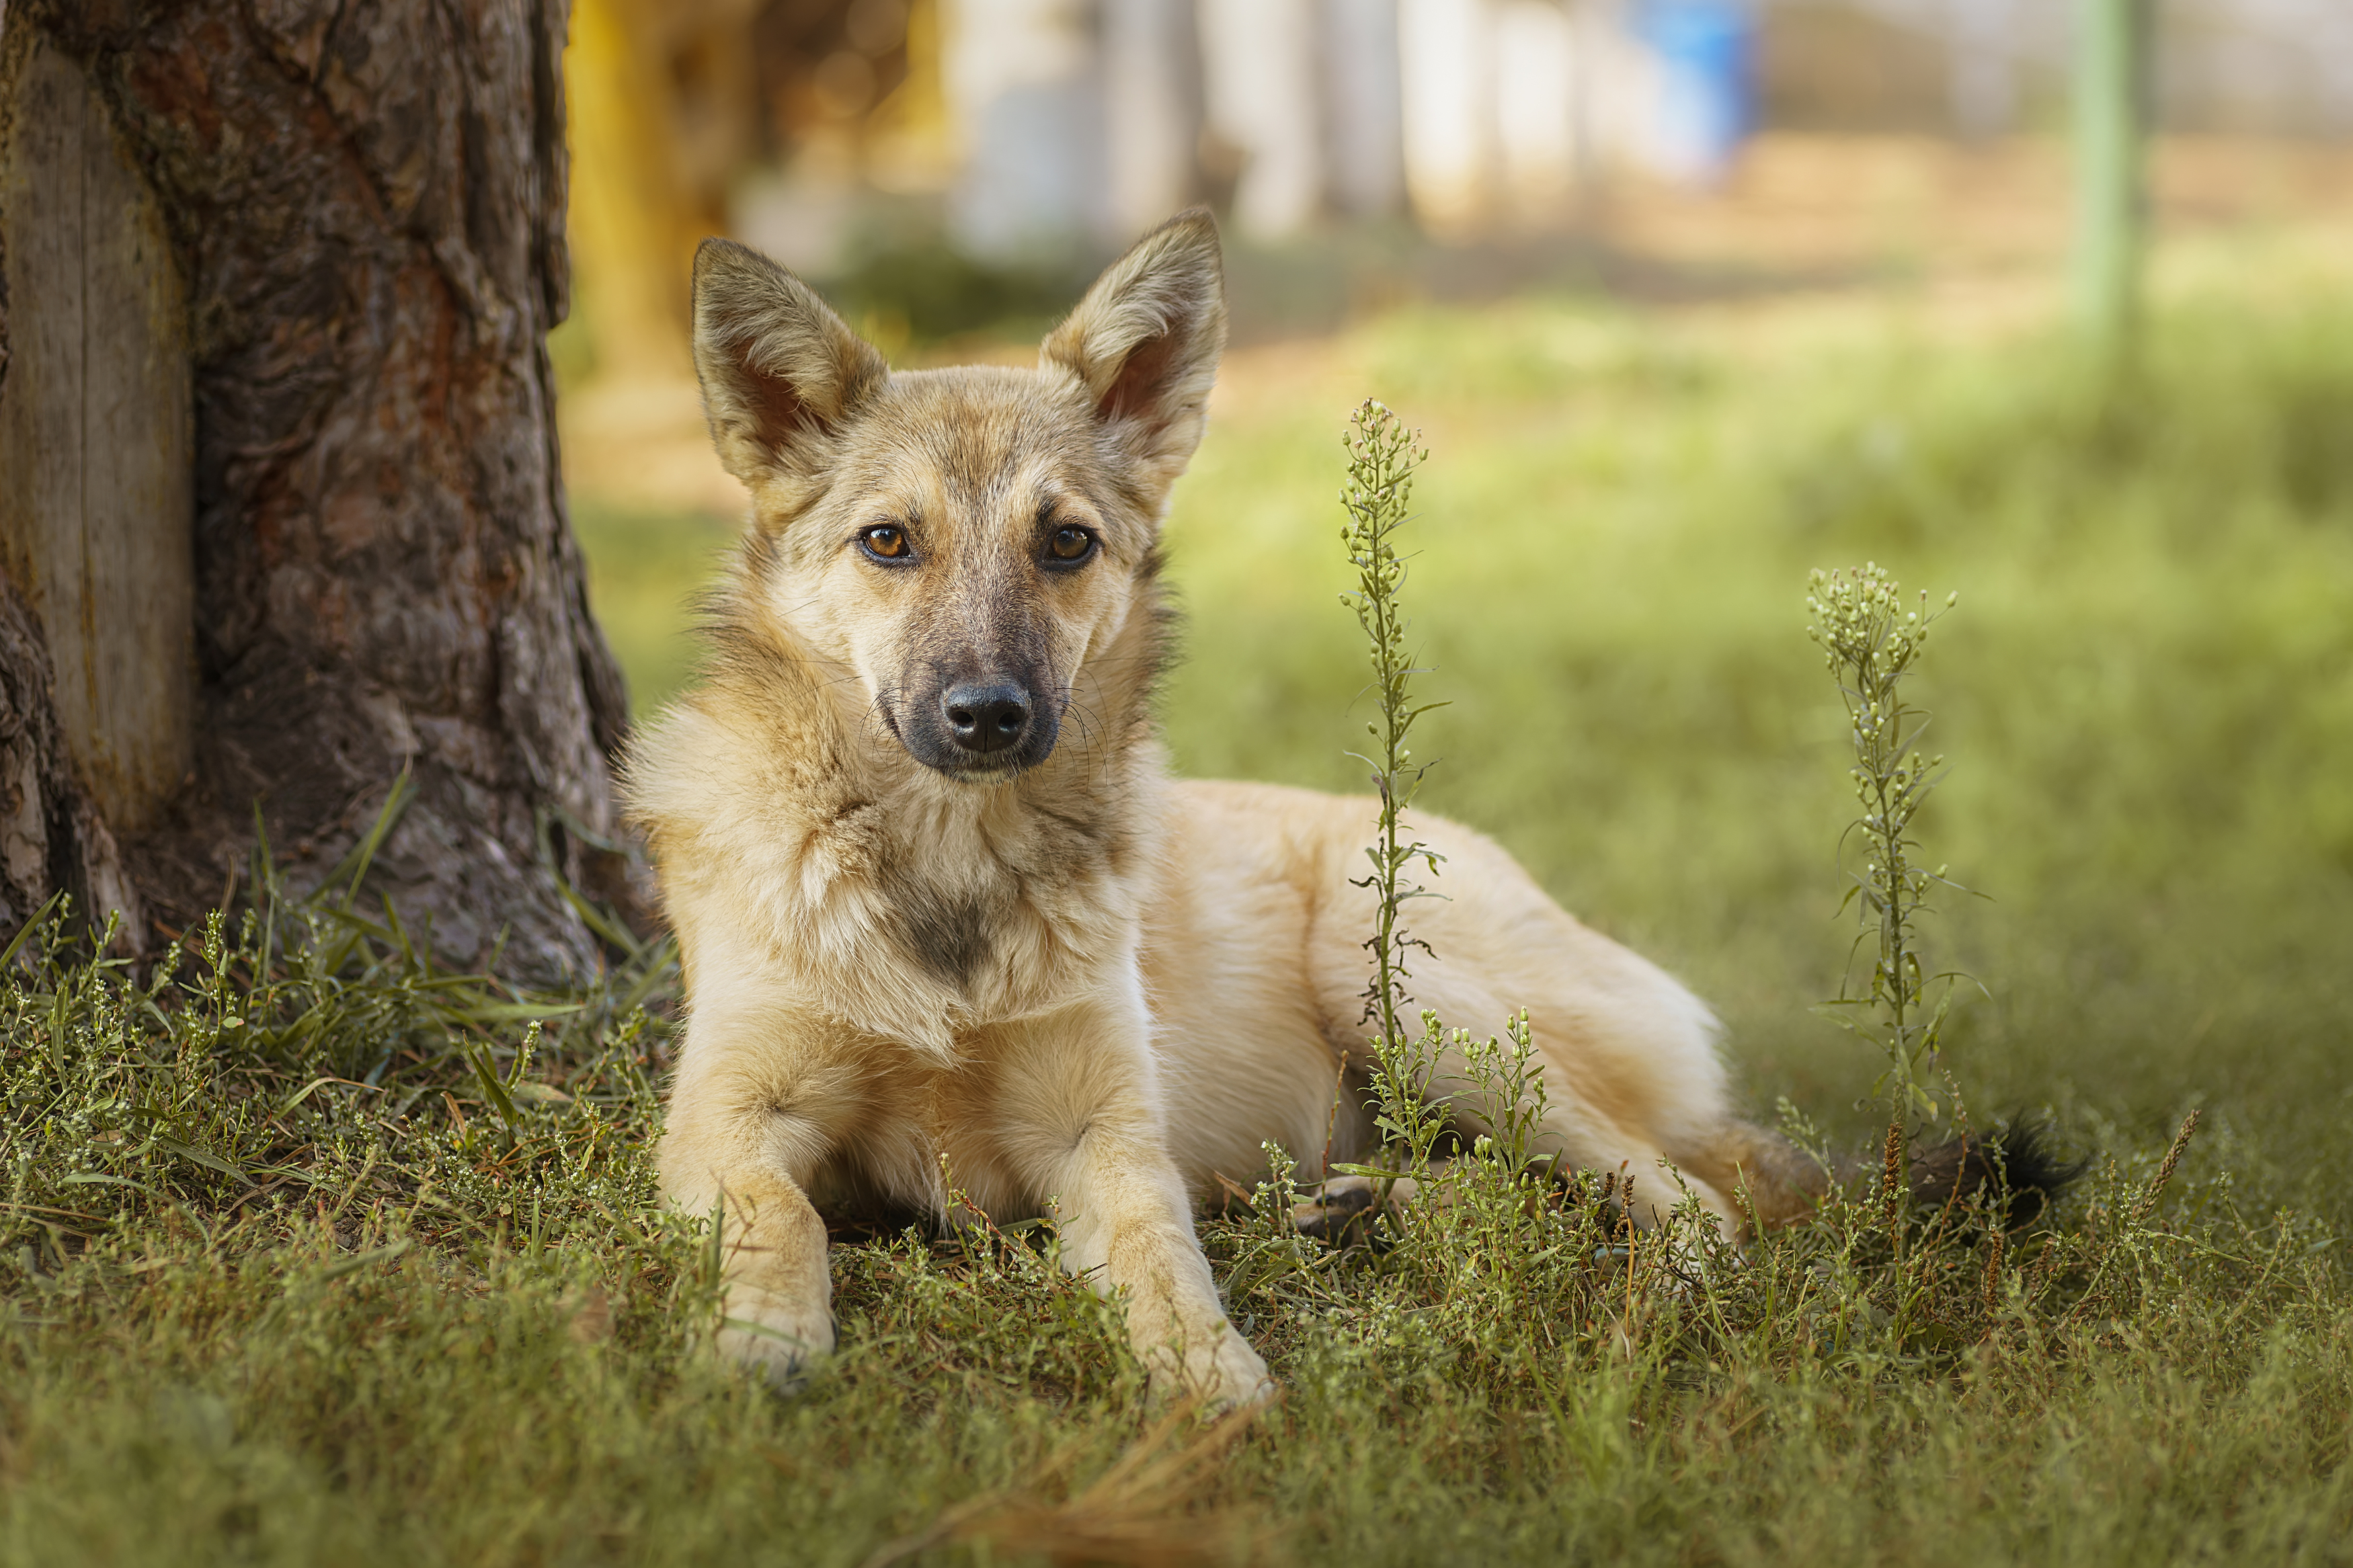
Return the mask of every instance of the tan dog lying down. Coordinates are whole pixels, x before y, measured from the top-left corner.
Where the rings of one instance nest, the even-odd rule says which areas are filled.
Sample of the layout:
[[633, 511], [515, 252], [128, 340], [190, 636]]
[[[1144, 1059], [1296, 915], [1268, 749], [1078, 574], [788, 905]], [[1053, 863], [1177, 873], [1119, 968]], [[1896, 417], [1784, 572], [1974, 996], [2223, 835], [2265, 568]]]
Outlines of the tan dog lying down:
[[[1197, 1201], [1263, 1171], [1262, 1142], [1324, 1151], [1343, 1064], [1361, 1063], [1370, 895], [1349, 885], [1373, 829], [1373, 805], [1286, 788], [1169, 780], [1148, 713], [1167, 630], [1157, 538], [1170, 489], [1198, 444], [1225, 327], [1219, 251], [1209, 216], [1195, 211], [1154, 231], [1106, 271], [1028, 370], [977, 367], [894, 374], [796, 278], [740, 246], [707, 241], [695, 262], [695, 353], [718, 453], [753, 495], [753, 525], [714, 612], [709, 677], [639, 735], [628, 771], [683, 953], [690, 1012], [659, 1161], [667, 1197], [684, 1212], [724, 1211], [730, 1351], [783, 1380], [833, 1343], [822, 1207], [856, 1199], [942, 1208], [941, 1154], [974, 1201], [997, 1217], [1051, 1211], [1069, 1266], [1127, 1297], [1130, 1331], [1157, 1380], [1235, 1404], [1271, 1391], [1261, 1359], [1228, 1322], [1190, 1222]], [[1415, 828], [1446, 856], [1446, 901], [1419, 906], [1416, 926], [1443, 957], [1415, 964], [1413, 1005], [1487, 1029], [1525, 1007], [1552, 1101], [1544, 1138], [1578, 1165], [1652, 1173], [1662, 1157], [1729, 1228], [1740, 1182], [1766, 1219], [1801, 1211], [1820, 1173], [1729, 1113], [1708, 1010], [1665, 973], [1566, 915], [1501, 848], [1466, 829], [1426, 817]], [[1330, 1149], [1342, 1161], [1367, 1152], [1369, 1125], [1346, 1093]]]

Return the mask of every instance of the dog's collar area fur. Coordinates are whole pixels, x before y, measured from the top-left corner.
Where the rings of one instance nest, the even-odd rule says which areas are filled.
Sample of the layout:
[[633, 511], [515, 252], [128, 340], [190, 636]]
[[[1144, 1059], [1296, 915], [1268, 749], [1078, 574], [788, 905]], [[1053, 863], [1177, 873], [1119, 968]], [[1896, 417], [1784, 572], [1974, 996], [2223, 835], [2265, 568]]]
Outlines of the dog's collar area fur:
[[[793, 660], [796, 680], [777, 682], [778, 664], [762, 659], [758, 685], [723, 667], [694, 701], [658, 719], [638, 745], [631, 785], [648, 822], [674, 913], [705, 885], [749, 893], [775, 963], [837, 1016], [876, 1034], [902, 1040], [941, 1063], [957, 1059], [957, 1037], [980, 1027], [1053, 1011], [1061, 997], [1093, 987], [1103, 968], [1133, 962], [1142, 907], [1133, 889], [1152, 852], [1159, 755], [1138, 710], [1087, 737], [1071, 733], [1041, 765], [991, 781], [951, 778], [923, 765], [886, 735], [845, 723], [807, 665]], [[702, 813], [664, 812], [666, 798], [703, 802]]]

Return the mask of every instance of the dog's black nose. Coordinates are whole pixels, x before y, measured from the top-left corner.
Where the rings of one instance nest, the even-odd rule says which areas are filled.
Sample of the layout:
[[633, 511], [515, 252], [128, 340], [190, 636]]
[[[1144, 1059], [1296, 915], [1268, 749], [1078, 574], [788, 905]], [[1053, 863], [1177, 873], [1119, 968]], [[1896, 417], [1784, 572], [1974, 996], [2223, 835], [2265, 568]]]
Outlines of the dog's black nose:
[[1018, 685], [1002, 683], [987, 685], [963, 685], [945, 691], [941, 703], [952, 735], [958, 748], [983, 755], [1005, 749], [1019, 742], [1029, 725], [1030, 709], [1027, 693]]

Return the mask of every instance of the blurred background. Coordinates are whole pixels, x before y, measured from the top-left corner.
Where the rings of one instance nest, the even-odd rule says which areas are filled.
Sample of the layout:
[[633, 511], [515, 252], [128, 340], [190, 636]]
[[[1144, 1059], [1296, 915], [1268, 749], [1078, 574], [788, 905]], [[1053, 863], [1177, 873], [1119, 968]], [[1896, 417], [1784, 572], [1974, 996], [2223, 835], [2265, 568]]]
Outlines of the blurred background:
[[1720, 1006], [1750, 1101], [1785, 1093], [1837, 1128], [1878, 1068], [1810, 1006], [1835, 991], [1851, 941], [1835, 855], [1850, 804], [1837, 698], [1804, 631], [1807, 570], [1877, 559], [1915, 587], [1962, 595], [1917, 684], [1951, 772], [1921, 826], [1926, 857], [1985, 897], [1955, 897], [1931, 933], [1940, 957], [1968, 974], [1951, 1065], [1981, 1112], [2052, 1102], [2087, 1142], [2110, 1121], [2159, 1126], [2197, 1102], [2237, 1157], [2342, 1208], [2319, 1163], [2353, 1129], [2353, 42], [2346, 0], [575, 0], [570, 55], [575, 318], [555, 335], [568, 485], [598, 611], [645, 712], [691, 676], [689, 601], [738, 531], [743, 499], [709, 454], [685, 344], [688, 259], [704, 234], [734, 235], [810, 278], [898, 365], [1026, 357], [1099, 265], [1168, 212], [1206, 200], [1224, 222], [1236, 328], [1206, 445], [1176, 499], [1167, 539], [1192, 637], [1163, 708], [1178, 767], [1346, 789], [1359, 669], [1332, 502], [1346, 410], [1372, 395], [1424, 427], [1433, 449], [1409, 605], [1433, 664], [1430, 805], [1499, 836], [1577, 913], [1664, 960]]
[[[2081, 14], [2109, 0], [580, 0], [568, 65], [575, 161], [573, 234], [584, 305], [566, 367], [583, 375], [678, 373], [686, 262], [703, 234], [731, 233], [828, 286], [893, 350], [1051, 314], [1094, 266], [1175, 209], [1208, 201], [1237, 241], [1242, 338], [1330, 329], [1389, 304], [1576, 280], [1641, 295], [1852, 281], [1857, 272], [2031, 258], [2061, 237], [2065, 175], [2052, 135], [2066, 125]], [[2325, 181], [2353, 123], [2353, 8], [2337, 0], [2124, 0], [2149, 37], [2137, 89], [2159, 143], [2159, 199], [2183, 217], [2245, 216], [2299, 179]]]

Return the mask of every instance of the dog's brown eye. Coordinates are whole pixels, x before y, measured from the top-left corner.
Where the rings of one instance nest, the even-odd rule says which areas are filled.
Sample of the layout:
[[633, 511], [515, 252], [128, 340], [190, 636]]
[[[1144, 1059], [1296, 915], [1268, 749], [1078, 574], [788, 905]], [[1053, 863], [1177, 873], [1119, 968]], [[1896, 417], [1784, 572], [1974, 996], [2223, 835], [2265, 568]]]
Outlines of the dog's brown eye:
[[1086, 530], [1075, 527], [1065, 527], [1057, 531], [1051, 538], [1050, 548], [1052, 557], [1060, 562], [1074, 563], [1084, 558], [1093, 547], [1095, 538]]
[[896, 526], [880, 525], [866, 530], [861, 537], [865, 548], [871, 555], [887, 560], [905, 559], [909, 553], [909, 546], [903, 531]]

